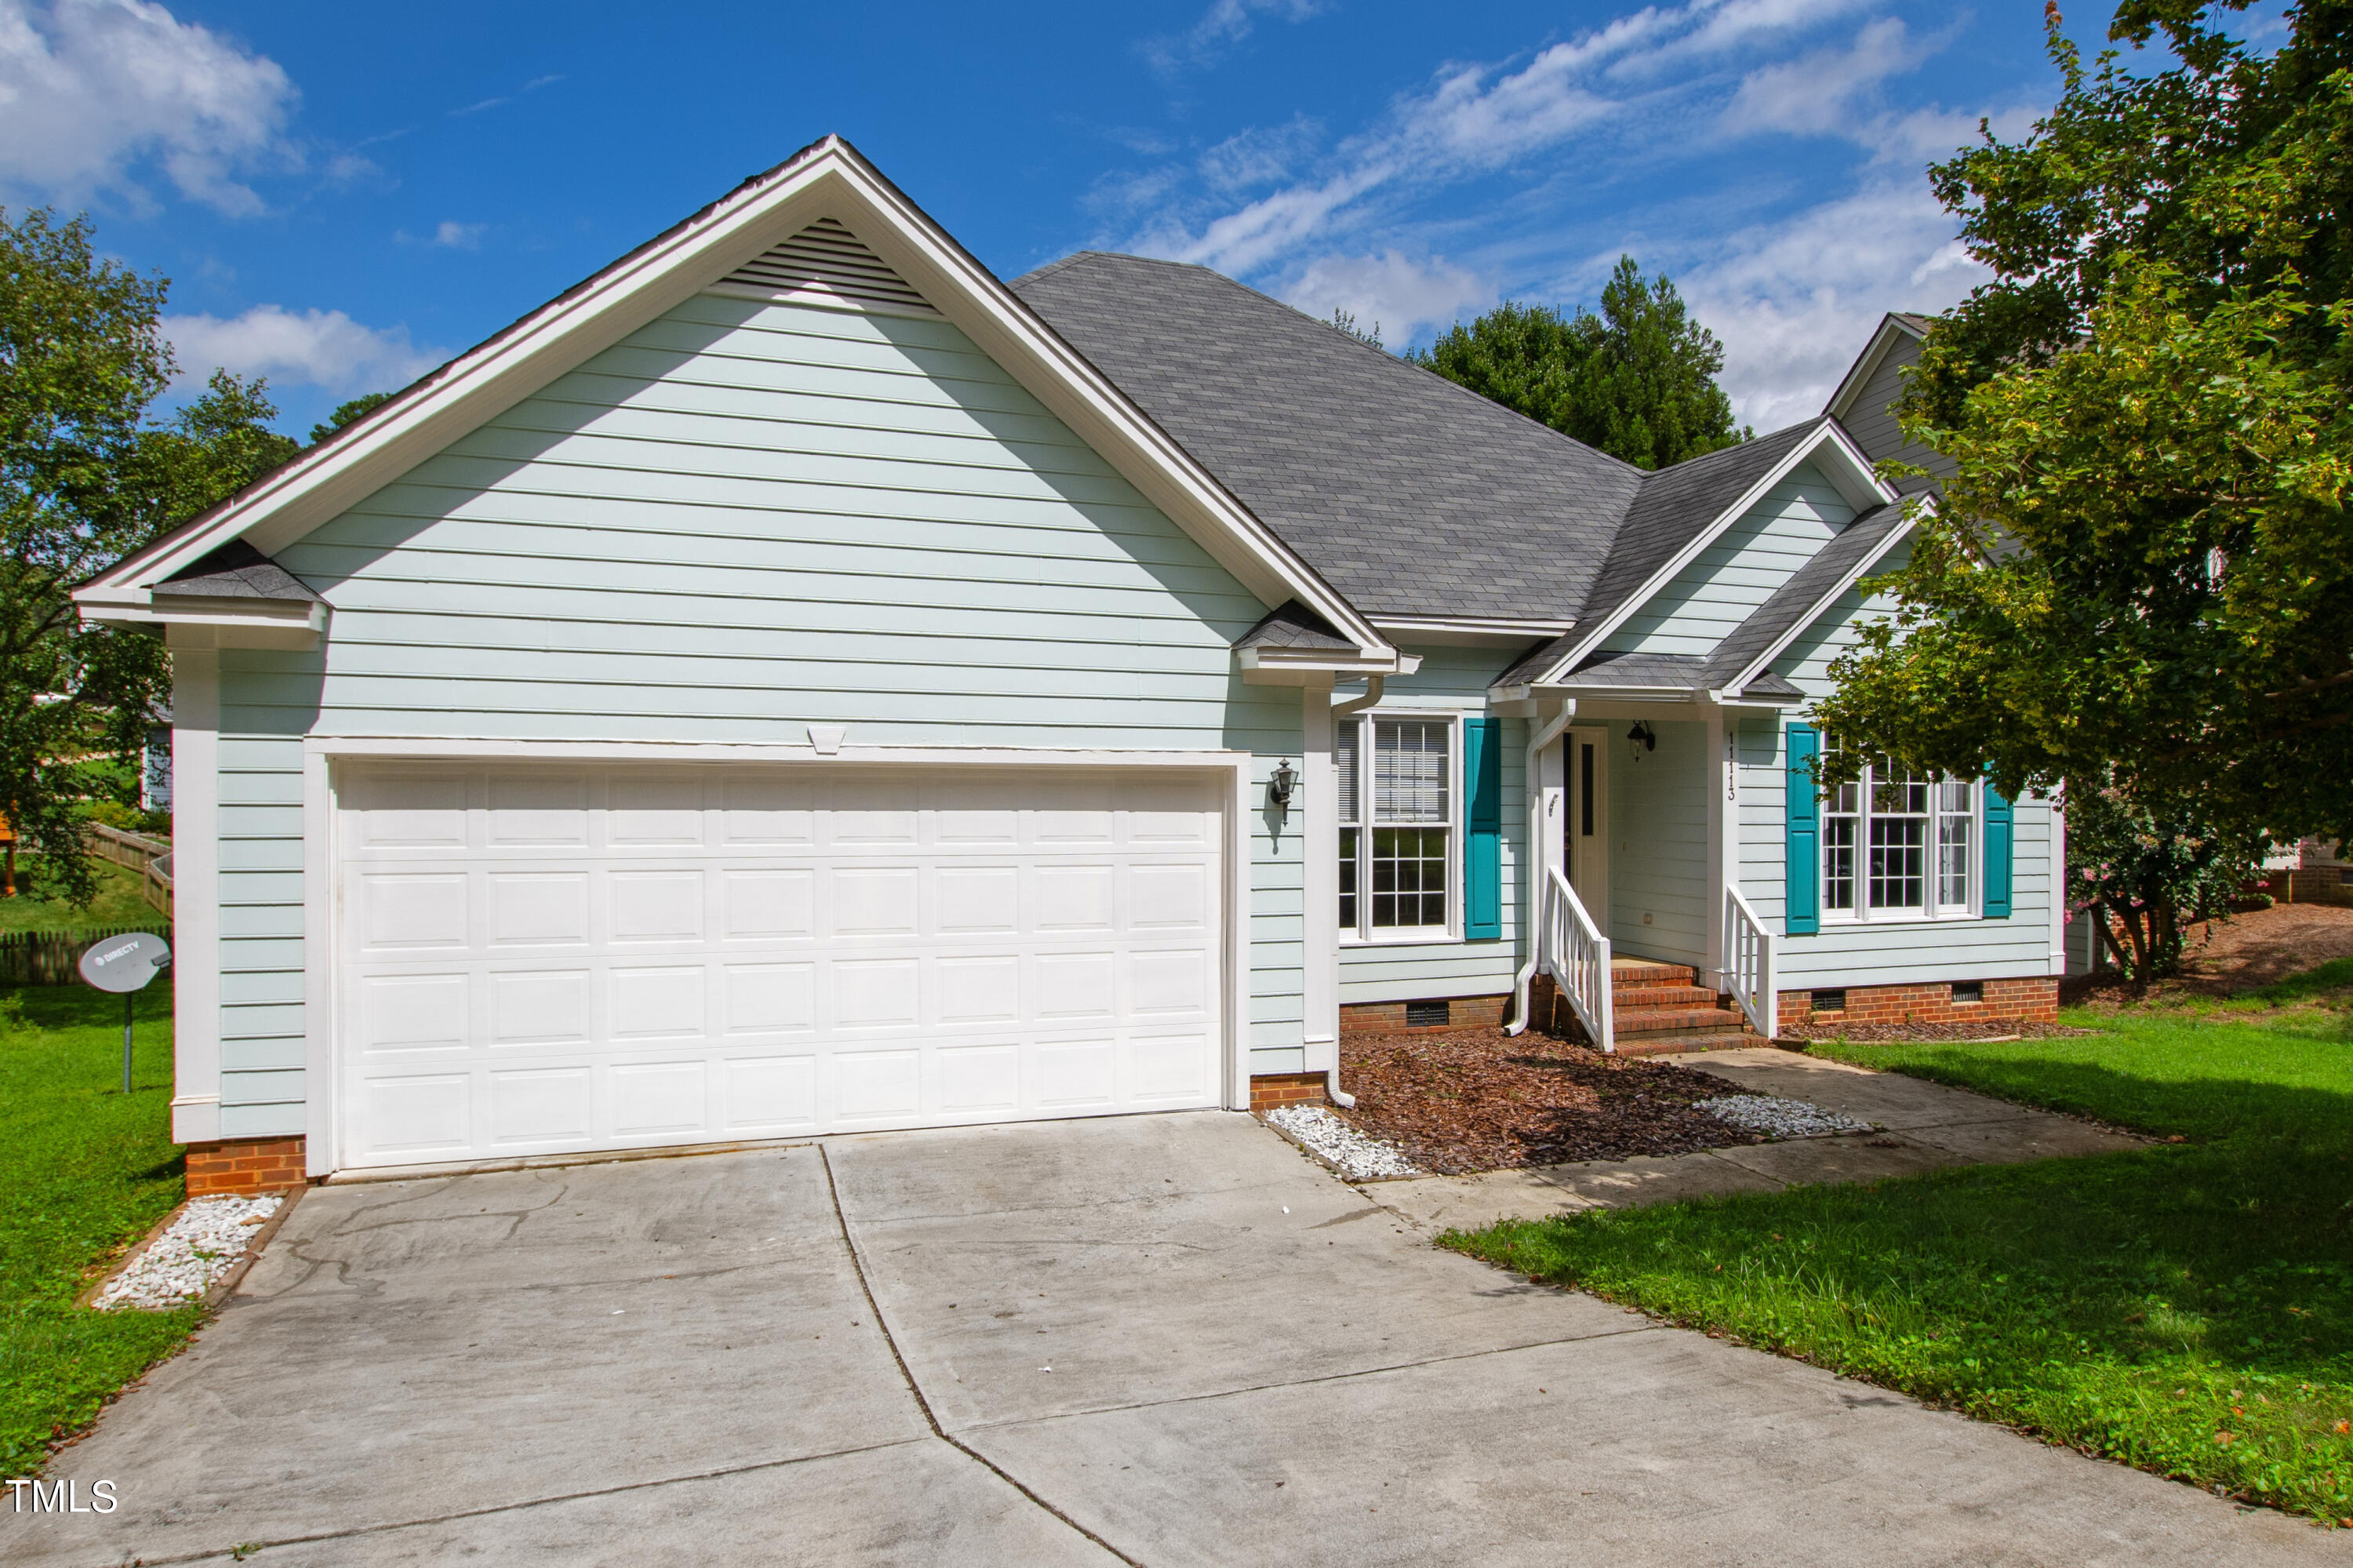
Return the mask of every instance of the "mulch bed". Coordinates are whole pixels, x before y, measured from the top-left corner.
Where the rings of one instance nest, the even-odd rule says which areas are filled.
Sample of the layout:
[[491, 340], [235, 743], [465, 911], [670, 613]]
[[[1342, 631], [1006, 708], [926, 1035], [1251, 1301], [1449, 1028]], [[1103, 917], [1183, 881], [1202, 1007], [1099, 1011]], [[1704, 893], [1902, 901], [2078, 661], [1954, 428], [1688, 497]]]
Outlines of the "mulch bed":
[[2102, 1011], [2152, 1001], [2230, 997], [2253, 991], [2337, 958], [2353, 955], [2353, 907], [2312, 904], [2280, 905], [2188, 927], [2184, 975], [2139, 989], [2112, 972], [2068, 978], [2062, 985], [2062, 1001]]
[[1689, 1107], [1692, 1102], [1738, 1091], [1720, 1078], [1656, 1061], [1616, 1057], [1533, 1032], [1515, 1037], [1491, 1028], [1431, 1033], [1348, 1035], [1342, 1041], [1342, 1085], [1356, 1097], [1356, 1107], [1342, 1114], [1360, 1130], [1399, 1146], [1423, 1169], [1443, 1174], [1639, 1156], [1673, 1155], [1767, 1140]]

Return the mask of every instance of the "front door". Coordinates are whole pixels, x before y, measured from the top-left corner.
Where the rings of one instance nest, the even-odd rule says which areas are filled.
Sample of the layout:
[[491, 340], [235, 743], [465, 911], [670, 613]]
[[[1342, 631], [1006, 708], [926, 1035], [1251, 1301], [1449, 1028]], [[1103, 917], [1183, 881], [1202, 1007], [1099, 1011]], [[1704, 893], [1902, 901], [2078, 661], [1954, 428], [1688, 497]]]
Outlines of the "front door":
[[1578, 898], [1597, 926], [1605, 933], [1610, 929], [1608, 798], [1608, 730], [1601, 727], [1572, 727], [1563, 738], [1564, 814], [1562, 863]]

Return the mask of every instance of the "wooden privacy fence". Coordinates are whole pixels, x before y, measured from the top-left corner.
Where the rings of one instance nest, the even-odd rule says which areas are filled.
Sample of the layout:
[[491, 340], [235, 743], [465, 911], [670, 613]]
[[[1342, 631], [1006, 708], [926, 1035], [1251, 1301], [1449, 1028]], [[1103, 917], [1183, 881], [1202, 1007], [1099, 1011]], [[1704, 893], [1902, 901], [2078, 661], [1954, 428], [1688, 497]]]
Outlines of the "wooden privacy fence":
[[0, 934], [0, 986], [79, 984], [78, 965], [82, 953], [98, 941], [138, 931], [151, 931], [169, 938], [169, 928], [163, 921], [148, 925], [59, 931], [34, 931]]
[[92, 853], [142, 875], [145, 900], [169, 918], [174, 912], [172, 874], [172, 845], [167, 842], [96, 823], [86, 824], [86, 840]]

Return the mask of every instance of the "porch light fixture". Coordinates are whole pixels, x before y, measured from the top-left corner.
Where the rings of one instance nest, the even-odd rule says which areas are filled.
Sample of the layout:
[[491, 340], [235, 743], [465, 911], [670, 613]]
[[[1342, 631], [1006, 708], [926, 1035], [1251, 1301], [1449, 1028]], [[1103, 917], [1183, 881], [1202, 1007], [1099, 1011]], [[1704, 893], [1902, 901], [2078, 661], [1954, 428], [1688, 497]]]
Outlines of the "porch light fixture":
[[1298, 776], [1287, 758], [1280, 763], [1269, 779], [1269, 797], [1271, 803], [1278, 809], [1287, 811], [1292, 804], [1298, 781]]
[[1639, 762], [1646, 751], [1654, 751], [1657, 744], [1656, 736], [1644, 721], [1638, 720], [1633, 723], [1627, 735], [1632, 760]]

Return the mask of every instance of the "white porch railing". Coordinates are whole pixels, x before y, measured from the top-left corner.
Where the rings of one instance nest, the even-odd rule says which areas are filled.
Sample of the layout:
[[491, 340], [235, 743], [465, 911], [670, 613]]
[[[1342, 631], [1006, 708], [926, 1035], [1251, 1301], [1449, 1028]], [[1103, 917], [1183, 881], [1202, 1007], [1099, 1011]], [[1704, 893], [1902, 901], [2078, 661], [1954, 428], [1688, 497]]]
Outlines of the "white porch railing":
[[1548, 870], [1539, 930], [1539, 964], [1551, 976], [1591, 1039], [1603, 1052], [1614, 1052], [1610, 943], [1588, 914], [1568, 881], [1556, 868]]
[[1753, 1030], [1769, 1039], [1778, 1033], [1778, 980], [1776, 939], [1737, 888], [1727, 885], [1724, 915], [1725, 984], [1734, 996]]

